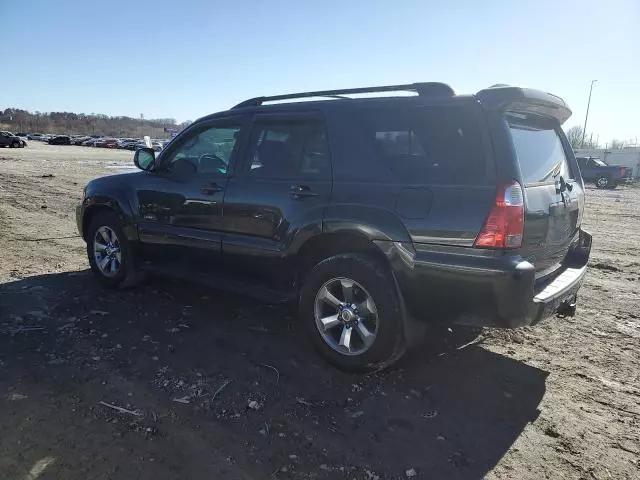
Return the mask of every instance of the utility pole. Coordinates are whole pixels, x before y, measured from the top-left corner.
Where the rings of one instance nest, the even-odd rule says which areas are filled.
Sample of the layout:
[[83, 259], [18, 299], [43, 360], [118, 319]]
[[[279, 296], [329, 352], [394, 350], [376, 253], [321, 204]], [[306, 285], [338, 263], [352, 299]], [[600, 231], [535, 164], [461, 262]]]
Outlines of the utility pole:
[[584, 146], [584, 141], [586, 133], [587, 122], [589, 113], [590, 104], [592, 93], [593, 86], [595, 82], [598, 82], [594, 78], [591, 82], [587, 108], [583, 130], [583, 134], [581, 144], [582, 149]]

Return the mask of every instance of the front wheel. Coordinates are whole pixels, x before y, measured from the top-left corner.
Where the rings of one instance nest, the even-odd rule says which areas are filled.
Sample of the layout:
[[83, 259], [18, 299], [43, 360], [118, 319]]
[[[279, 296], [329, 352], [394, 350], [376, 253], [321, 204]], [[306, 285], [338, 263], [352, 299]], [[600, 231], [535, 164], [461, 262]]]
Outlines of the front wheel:
[[601, 176], [597, 178], [595, 183], [597, 188], [602, 189], [608, 188], [610, 185], [610, 181], [608, 177], [604, 176]]
[[86, 237], [88, 259], [92, 270], [98, 281], [105, 287], [112, 288], [132, 286], [136, 281], [138, 277], [133, 249], [126, 237], [117, 216], [111, 212], [99, 213], [91, 222]]
[[13, 141], [11, 144], [11, 148], [18, 148], [20, 146], [20, 142], [16, 141]]
[[406, 348], [400, 304], [394, 283], [386, 269], [373, 260], [358, 255], [344, 254], [325, 259], [315, 266], [304, 281], [300, 297], [300, 315], [314, 348], [331, 364], [343, 370], [357, 372], [378, 369], [390, 365], [402, 356]]

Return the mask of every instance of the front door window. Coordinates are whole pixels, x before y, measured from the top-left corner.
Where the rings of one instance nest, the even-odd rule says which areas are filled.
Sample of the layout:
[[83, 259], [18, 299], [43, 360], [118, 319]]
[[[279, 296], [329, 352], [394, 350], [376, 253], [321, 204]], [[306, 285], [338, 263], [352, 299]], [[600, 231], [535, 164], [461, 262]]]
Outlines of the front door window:
[[169, 171], [180, 173], [216, 174], [224, 176], [229, 174], [231, 158], [237, 144], [237, 139], [240, 129], [240, 125], [235, 126], [211, 127], [194, 132], [182, 141], [163, 163]]

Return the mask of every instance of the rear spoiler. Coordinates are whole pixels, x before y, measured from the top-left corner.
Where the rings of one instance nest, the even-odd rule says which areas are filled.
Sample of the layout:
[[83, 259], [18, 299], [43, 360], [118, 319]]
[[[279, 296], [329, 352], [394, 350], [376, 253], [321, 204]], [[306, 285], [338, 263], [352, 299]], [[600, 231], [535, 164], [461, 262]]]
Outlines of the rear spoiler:
[[561, 98], [552, 94], [533, 89], [509, 86], [497, 86], [484, 89], [476, 93], [476, 97], [483, 107], [488, 110], [493, 110], [524, 113], [525, 114], [532, 114], [554, 118], [561, 124], [562, 124], [570, 117], [572, 113], [565, 101]]

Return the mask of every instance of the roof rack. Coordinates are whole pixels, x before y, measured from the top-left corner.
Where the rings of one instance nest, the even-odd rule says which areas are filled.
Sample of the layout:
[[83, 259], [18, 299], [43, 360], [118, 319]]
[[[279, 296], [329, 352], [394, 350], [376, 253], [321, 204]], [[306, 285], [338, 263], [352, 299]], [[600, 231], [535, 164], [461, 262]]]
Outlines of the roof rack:
[[299, 93], [257, 97], [246, 100], [234, 106], [233, 108], [256, 107], [261, 105], [267, 101], [272, 101], [312, 97], [349, 98], [347, 97], [339, 97], [342, 95], [383, 92], [404, 91], [415, 92], [422, 96], [432, 96], [436, 95], [447, 96], [451, 96], [456, 95], [454, 91], [448, 84], [437, 82], [425, 82], [419, 83], [371, 87], [331, 90], [304, 92]]

